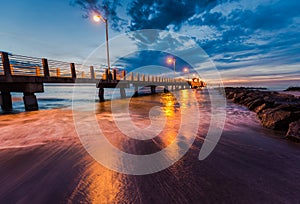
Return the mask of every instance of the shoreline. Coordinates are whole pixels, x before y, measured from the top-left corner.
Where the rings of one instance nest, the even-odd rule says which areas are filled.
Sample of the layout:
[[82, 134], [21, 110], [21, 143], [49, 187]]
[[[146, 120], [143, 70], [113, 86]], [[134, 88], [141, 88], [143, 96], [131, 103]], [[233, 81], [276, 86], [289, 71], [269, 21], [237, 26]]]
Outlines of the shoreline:
[[[200, 125], [194, 142], [189, 150], [180, 160], [164, 170], [151, 174], [139, 176], [122, 174], [106, 168], [91, 157], [81, 144], [74, 128], [72, 111], [59, 109], [20, 113], [19, 115], [5, 115], [0, 117], [3, 146], [13, 145], [12, 148], [0, 149], [0, 203], [135, 203], [197, 203], [201, 201], [205, 203], [217, 203], [221, 201], [231, 203], [243, 203], [247, 204], [260, 202], [273, 203], [279, 202], [286, 203], [295, 203], [299, 198], [300, 183], [299, 178], [300, 167], [295, 161], [299, 160], [300, 144], [280, 139], [270, 130], [261, 127], [253, 112], [242, 106], [229, 102], [227, 109], [227, 119], [223, 133], [217, 145], [209, 157], [204, 160], [199, 161], [199, 153], [204, 141], [208, 126], [210, 120], [204, 120]], [[176, 133], [177, 127], [172, 126], [178, 124], [175, 116], [168, 124], [170, 128], [155, 140], [137, 142], [121, 134], [117, 129], [112, 127], [112, 121], [110, 107], [110, 102], [101, 104], [97, 117], [99, 123], [105, 132], [108, 140], [120, 150], [134, 154], [149, 154], [166, 147], [173, 140], [172, 131]], [[148, 104], [150, 108], [157, 105], [160, 97], [155, 96], [157, 102], [153, 103], [153, 97], [132, 99], [138, 109], [134, 109], [131, 116], [134, 122], [141, 122], [147, 125], [144, 103]], [[209, 118], [210, 113], [202, 105], [210, 101], [206, 91], [192, 91], [188, 94], [198, 94], [203, 119]], [[180, 149], [174, 148], [175, 155]], [[183, 139], [178, 145], [185, 144]], [[21, 143], [23, 147], [15, 147]], [[32, 146], [26, 144], [37, 144]], [[172, 112], [176, 113], [175, 108]]]
[[300, 143], [300, 99], [297, 95], [293, 94], [284, 93], [273, 91], [262, 91], [255, 89], [239, 87], [238, 88], [230, 87], [226, 87], [225, 90], [226, 98], [238, 104], [246, 106], [249, 110], [255, 112], [257, 116], [260, 121], [262, 126], [269, 129], [281, 131], [286, 133], [284, 137]]

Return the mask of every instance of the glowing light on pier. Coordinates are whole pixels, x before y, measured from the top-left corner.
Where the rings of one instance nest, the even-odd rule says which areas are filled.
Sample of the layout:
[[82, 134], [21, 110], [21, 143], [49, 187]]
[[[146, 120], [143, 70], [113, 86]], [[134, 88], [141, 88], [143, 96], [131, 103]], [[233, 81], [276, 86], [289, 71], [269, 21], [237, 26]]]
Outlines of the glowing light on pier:
[[176, 75], [176, 59], [172, 57], [168, 57], [167, 59], [167, 63], [171, 65], [173, 64], [174, 72], [174, 79]]
[[99, 15], [95, 15], [94, 14], [93, 19], [95, 22], [100, 22], [101, 20], [101, 16]]
[[174, 63], [175, 61], [175, 59], [171, 57], [168, 57], [167, 59], [167, 63], [170, 64]]

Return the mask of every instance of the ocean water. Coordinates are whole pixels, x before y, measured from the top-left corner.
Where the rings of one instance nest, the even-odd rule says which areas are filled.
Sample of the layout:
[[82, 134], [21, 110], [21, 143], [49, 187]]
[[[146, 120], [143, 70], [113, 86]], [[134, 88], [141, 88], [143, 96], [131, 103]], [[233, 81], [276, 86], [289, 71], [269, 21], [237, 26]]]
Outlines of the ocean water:
[[[50, 141], [63, 140], [75, 140], [80, 135], [80, 131], [84, 130], [83, 136], [89, 130], [93, 131], [98, 124], [105, 134], [118, 136], [122, 138], [126, 135], [132, 135], [132, 130], [138, 130], [134, 132], [137, 138], [144, 140], [148, 138], [139, 138], [146, 134], [154, 137], [160, 135], [156, 141], [156, 145], [163, 147], [170, 143], [176, 136], [183, 123], [187, 129], [185, 134], [187, 138], [191, 138], [197, 134], [196, 128], [200, 127], [203, 135], [208, 130], [211, 113], [211, 105], [208, 91], [206, 89], [198, 90], [182, 90], [171, 93], [163, 93], [163, 89], [157, 89], [158, 94], [154, 95], [149, 95], [150, 91], [147, 87], [139, 91], [143, 96], [131, 98], [134, 92], [133, 88], [126, 89], [127, 99], [120, 99], [119, 89], [105, 89], [105, 97], [107, 101], [100, 103], [98, 99], [98, 95], [97, 90], [94, 85], [64, 86], [57, 86], [49, 85], [45, 87], [45, 93], [36, 94], [40, 109], [37, 111], [26, 112], [23, 105], [22, 94], [13, 94], [13, 111], [0, 113], [0, 123], [1, 135], [0, 133], [1, 148], [16, 147], [46, 143]], [[121, 150], [120, 140], [113, 141]], [[144, 129], [148, 129], [146, 133], [141, 133]], [[215, 93], [223, 98], [220, 93], [215, 91]], [[202, 122], [198, 124], [200, 116]], [[147, 147], [140, 151], [147, 151]], [[96, 117], [97, 124], [93, 123]], [[150, 152], [154, 148], [148, 148]], [[123, 130], [119, 131], [121, 126]], [[128, 134], [123, 132], [131, 132]]]
[[[183, 90], [172, 93], [162, 93], [134, 98], [120, 99], [117, 91], [114, 95], [112, 90], [106, 90], [107, 102], [99, 103], [97, 97], [97, 89], [92, 85], [87, 86], [45, 86], [45, 93], [37, 94], [40, 107], [39, 111], [25, 112], [23, 108], [22, 95], [14, 94], [14, 114], [0, 114], [0, 173], [0, 203], [172, 203], [216, 203], [220, 202], [243, 203], [297, 203], [299, 199], [300, 167], [298, 163], [300, 156], [299, 144], [281, 139], [282, 133], [262, 128], [255, 114], [244, 107], [227, 101], [225, 108], [226, 120], [220, 140], [212, 140], [207, 137], [212, 117], [212, 102], [210, 96], [213, 95], [219, 100], [225, 99], [219, 91], [210, 92], [206, 89], [198, 90]], [[104, 147], [104, 140], [99, 141], [99, 129], [112, 146], [125, 153], [136, 155], [148, 155], [164, 152], [161, 157], [145, 164], [147, 168], [158, 172], [139, 176], [123, 174], [124, 171], [137, 167], [135, 163], [122, 155], [117, 158], [110, 157], [112, 152]], [[217, 145], [205, 160], [199, 160], [199, 155], [203, 149], [205, 141], [210, 146], [214, 141]], [[173, 159], [180, 159], [159, 172], [162, 163], [159, 159]], [[110, 166], [95, 155], [89, 150], [94, 150], [103, 155], [114, 166]], [[224, 107], [217, 107], [215, 113], [222, 111]], [[133, 93], [132, 89], [128, 89], [128, 96]], [[187, 152], [183, 152], [184, 147], [189, 147]], [[126, 134], [126, 131], [139, 134]], [[218, 121], [214, 127], [219, 128]], [[182, 126], [186, 127], [180, 132]]]
[[[44, 110], [60, 108], [64, 108], [68, 109], [72, 108], [72, 102], [84, 104], [88, 101], [93, 100], [96, 102], [98, 101], [98, 90], [95, 86], [95, 84], [82, 84], [84, 85], [76, 84], [72, 84], [68, 85], [64, 84], [44, 84], [44, 93], [36, 93], [40, 110]], [[20, 113], [24, 111], [24, 105], [22, 97], [23, 97], [23, 93], [11, 93], [13, 98], [13, 110], [10, 112], [4, 112], [0, 109], [0, 114]], [[251, 84], [252, 87], [265, 87], [269, 90], [276, 91], [282, 91], [287, 88], [287, 84], [285, 83], [283, 84], [266, 84], [262, 86], [258, 86], [254, 84]], [[120, 99], [119, 89], [105, 89], [105, 99], [108, 100], [116, 99]], [[126, 89], [126, 93], [129, 98], [134, 94], [134, 87]], [[139, 93], [144, 94], [150, 93], [150, 88], [145, 87], [145, 88], [139, 90]], [[157, 92], [163, 92], [162, 88], [157, 87]]]
[[[72, 103], [80, 103], [83, 105], [88, 101], [92, 100], [96, 102], [98, 101], [98, 90], [94, 84], [82, 84], [84, 85], [76, 84], [72, 84], [68, 85], [62, 84], [44, 84], [44, 93], [37, 93], [35, 94], [38, 100], [39, 110], [59, 109], [63, 108], [64, 109], [68, 109], [72, 108]], [[24, 111], [23, 93], [11, 93], [13, 100], [13, 110], [9, 112], [4, 112], [0, 109], [0, 114], [20, 113]], [[109, 89], [105, 89], [105, 96], [104, 96], [106, 100], [119, 99], [120, 95], [118, 90]], [[128, 97], [132, 96], [134, 93], [134, 88], [129, 88], [125, 90]], [[150, 88], [144, 88], [139, 90], [141, 94], [145, 94], [150, 93]], [[158, 92], [161, 92], [162, 90], [158, 88]]]

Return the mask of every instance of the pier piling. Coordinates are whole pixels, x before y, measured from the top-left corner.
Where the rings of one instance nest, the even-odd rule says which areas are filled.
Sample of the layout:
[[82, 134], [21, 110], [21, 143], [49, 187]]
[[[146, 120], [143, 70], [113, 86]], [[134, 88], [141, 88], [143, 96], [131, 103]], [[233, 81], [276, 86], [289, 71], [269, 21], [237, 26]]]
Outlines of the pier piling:
[[125, 88], [120, 88], [120, 92], [121, 98], [125, 98], [126, 96]]
[[98, 94], [100, 102], [104, 102], [105, 101], [104, 96], [104, 88], [99, 88], [99, 93]]
[[155, 94], [156, 92], [156, 86], [151, 86], [151, 94]]
[[38, 108], [38, 104], [37, 99], [34, 93], [26, 93], [25, 91], [23, 98], [25, 109], [27, 111], [32, 111], [40, 109]]
[[5, 111], [13, 110], [12, 109], [12, 98], [10, 92], [1, 92], [0, 96], [0, 100], [1, 108]]
[[135, 91], [133, 96], [136, 97], [139, 95], [138, 92], [138, 86], [135, 86]]

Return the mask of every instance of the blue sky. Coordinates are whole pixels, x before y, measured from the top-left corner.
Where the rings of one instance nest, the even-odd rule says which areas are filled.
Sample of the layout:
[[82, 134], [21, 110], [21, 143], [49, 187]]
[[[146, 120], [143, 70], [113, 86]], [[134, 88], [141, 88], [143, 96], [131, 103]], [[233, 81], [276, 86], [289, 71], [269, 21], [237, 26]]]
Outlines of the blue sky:
[[[218, 69], [225, 83], [236, 83], [245, 84], [249, 82], [263, 84], [269, 81], [275, 83], [285, 81], [287, 85], [298, 85], [300, 78], [300, 3], [296, 0], [255, 0], [251, 1], [245, 0], [208, 0], [204, 1], [194, 0], [156, 0], [112, 1], [106, 0], [102, 1], [92, 0], [81, 1], [75, 0], [62, 0], [42, 1], [38, 0], [14, 1], [8, 1], [0, 0], [0, 11], [2, 18], [0, 22], [0, 50], [23, 55], [49, 58], [66, 61], [82, 62], [88, 58], [105, 41], [105, 24], [96, 24], [89, 18], [82, 17], [95, 9], [105, 14], [107, 7], [103, 6], [108, 2], [109, 10], [107, 17], [111, 26], [109, 31], [111, 40], [126, 32], [142, 29], [159, 29], [176, 33], [184, 37], [175, 40], [170, 47], [177, 48], [187, 44], [193, 44], [203, 48]], [[130, 59], [121, 61], [128, 67], [133, 66], [139, 66], [138, 62], [133, 60], [135, 56], [131, 55]], [[111, 52], [118, 53], [120, 47], [112, 47]], [[165, 38], [158, 35], [156, 41], [161, 41]], [[141, 53], [137, 51], [140, 62]]]

